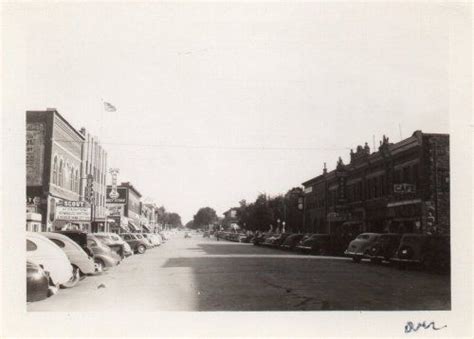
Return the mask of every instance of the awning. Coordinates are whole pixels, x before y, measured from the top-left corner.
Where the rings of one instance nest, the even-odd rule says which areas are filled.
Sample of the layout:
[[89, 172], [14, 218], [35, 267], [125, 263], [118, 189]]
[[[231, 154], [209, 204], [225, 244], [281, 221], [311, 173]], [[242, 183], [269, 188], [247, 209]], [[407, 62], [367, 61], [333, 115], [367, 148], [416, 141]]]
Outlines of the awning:
[[396, 202], [389, 203], [388, 202], [387, 207], [394, 207], [398, 206], [414, 204], [421, 203], [421, 199], [414, 199], [412, 200], [408, 200]]
[[344, 226], [349, 226], [358, 225], [362, 224], [362, 221], [347, 221], [342, 224]]
[[148, 226], [144, 225], [142, 225], [143, 229], [149, 232], [151, 232], [151, 230]]
[[131, 231], [138, 232], [139, 230], [139, 229], [133, 222], [129, 221], [128, 220], [128, 225]]

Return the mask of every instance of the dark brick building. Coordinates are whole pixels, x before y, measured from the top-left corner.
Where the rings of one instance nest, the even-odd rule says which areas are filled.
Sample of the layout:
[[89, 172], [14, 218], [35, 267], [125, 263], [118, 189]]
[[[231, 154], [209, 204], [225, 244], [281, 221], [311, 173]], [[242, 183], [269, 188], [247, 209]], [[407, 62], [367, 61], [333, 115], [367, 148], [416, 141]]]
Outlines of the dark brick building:
[[361, 232], [408, 232], [431, 233], [436, 232], [449, 234], [450, 228], [449, 156], [449, 136], [445, 134], [432, 134], [415, 131], [412, 136], [397, 143], [390, 143], [388, 138], [384, 137], [380, 144], [378, 151], [371, 153], [368, 145], [357, 147], [355, 152], [351, 150], [349, 164], [345, 165], [339, 157], [335, 170], [328, 172], [325, 167], [322, 174], [303, 183], [305, 194], [305, 231], [309, 232], [347, 235], [349, 237]]
[[[54, 109], [48, 109], [44, 111], [26, 111], [26, 181], [27, 211], [39, 213], [41, 217], [42, 231], [59, 229], [69, 222], [79, 224], [91, 222], [88, 214], [83, 211], [87, 209], [76, 206], [81, 199], [81, 159], [84, 136], [71, 126], [69, 122]], [[37, 201], [33, 206], [30, 201]], [[65, 213], [58, 213], [61, 208]], [[64, 206], [72, 203], [74, 206]]]

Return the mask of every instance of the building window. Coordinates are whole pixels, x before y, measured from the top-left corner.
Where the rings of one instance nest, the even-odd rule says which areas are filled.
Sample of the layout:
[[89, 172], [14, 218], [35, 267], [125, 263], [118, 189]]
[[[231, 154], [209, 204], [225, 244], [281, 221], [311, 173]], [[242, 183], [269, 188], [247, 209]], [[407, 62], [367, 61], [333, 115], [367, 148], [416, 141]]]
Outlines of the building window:
[[409, 183], [411, 182], [410, 173], [410, 168], [408, 167], [404, 167], [403, 170], [403, 177], [402, 182], [405, 183]]
[[75, 190], [75, 175], [74, 171], [75, 172], [73, 167], [71, 165], [70, 174], [70, 190], [73, 191]]
[[53, 179], [52, 177], [53, 184], [57, 184], [58, 182], [58, 161], [57, 156], [54, 157], [53, 168]]
[[418, 188], [419, 182], [419, 168], [418, 164], [414, 164], [412, 168], [412, 174], [413, 182]]
[[75, 192], [79, 193], [79, 176], [78, 171], [76, 168], [75, 175], [75, 189], [74, 187]]
[[61, 186], [63, 185], [63, 162], [61, 159], [59, 163], [58, 180], [58, 185]]

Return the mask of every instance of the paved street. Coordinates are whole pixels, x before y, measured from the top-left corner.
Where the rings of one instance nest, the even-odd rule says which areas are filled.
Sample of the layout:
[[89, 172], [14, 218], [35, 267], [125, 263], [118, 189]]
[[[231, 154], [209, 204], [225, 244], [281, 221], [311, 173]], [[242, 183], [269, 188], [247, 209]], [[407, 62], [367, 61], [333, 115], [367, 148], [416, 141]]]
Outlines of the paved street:
[[348, 259], [310, 256], [238, 243], [208, 239], [195, 236], [191, 239], [183, 239], [180, 234], [160, 247], [148, 250], [144, 255], [136, 255], [123, 261], [119, 266], [99, 276], [88, 277], [73, 288], [61, 291], [56, 295], [43, 301], [28, 304], [28, 311], [56, 311], [63, 312], [86, 311], [157, 311], [161, 310], [206, 311], [319, 310], [441, 310], [450, 308], [450, 288], [449, 277], [412, 270], [402, 271], [387, 266], [373, 265], [366, 261], [356, 265]]

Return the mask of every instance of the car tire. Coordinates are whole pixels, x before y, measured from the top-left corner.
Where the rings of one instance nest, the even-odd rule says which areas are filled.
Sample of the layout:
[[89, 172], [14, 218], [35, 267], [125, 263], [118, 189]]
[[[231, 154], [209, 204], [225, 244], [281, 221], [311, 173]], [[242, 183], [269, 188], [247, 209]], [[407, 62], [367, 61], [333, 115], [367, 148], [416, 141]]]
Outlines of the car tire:
[[104, 271], [105, 265], [102, 259], [97, 258], [93, 261], [97, 264], [97, 272], [101, 273], [102, 272]]
[[60, 285], [61, 288], [71, 288], [75, 286], [81, 279], [80, 278], [80, 271], [78, 267], [73, 265], [73, 274], [71, 278], [68, 282], [65, 283]]
[[146, 247], [143, 245], [139, 245], [137, 248], [137, 252], [140, 254], [144, 254], [146, 250]]

